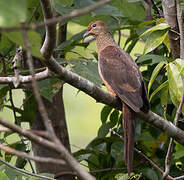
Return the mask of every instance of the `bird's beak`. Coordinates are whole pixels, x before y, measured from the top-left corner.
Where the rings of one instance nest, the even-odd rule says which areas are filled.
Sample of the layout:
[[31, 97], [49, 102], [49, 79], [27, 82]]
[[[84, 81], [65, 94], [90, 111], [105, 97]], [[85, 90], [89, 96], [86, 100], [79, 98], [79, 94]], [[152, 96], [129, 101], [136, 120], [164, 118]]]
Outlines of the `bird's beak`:
[[85, 43], [89, 43], [94, 40], [95, 40], [95, 36], [90, 34], [90, 31], [87, 30], [85, 34], [83, 36], [83, 42]]
[[87, 30], [83, 36], [83, 40], [84, 39], [90, 35], [90, 32]]

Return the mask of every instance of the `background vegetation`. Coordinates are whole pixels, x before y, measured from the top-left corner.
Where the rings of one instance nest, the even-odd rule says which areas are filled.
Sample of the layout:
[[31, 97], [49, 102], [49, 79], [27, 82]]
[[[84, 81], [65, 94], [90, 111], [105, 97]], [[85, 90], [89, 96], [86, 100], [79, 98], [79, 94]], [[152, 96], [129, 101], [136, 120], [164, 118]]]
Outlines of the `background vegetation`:
[[[65, 17], [74, 10], [92, 5], [98, 2], [90, 0], [39, 0], [8, 0], [0, 2], [0, 83], [0, 116], [6, 120], [10, 120], [12, 124], [28, 129], [28, 136], [15, 130], [14, 126], [6, 125], [0, 118], [1, 130], [1, 154], [0, 179], [50, 179], [46, 177], [68, 180], [77, 178], [90, 180], [91, 176], [80, 169], [77, 164], [73, 165], [74, 160], [68, 160], [68, 154], [62, 149], [64, 145], [69, 152], [71, 147], [75, 159], [84, 166], [91, 175], [100, 180], [111, 180], [143, 179], [158, 180], [163, 178], [174, 179], [182, 179], [184, 168], [184, 153], [182, 138], [178, 138], [183, 132], [178, 130], [178, 136], [165, 131], [158, 125], [156, 129], [148, 124], [139, 115], [136, 121], [136, 148], [142, 152], [135, 151], [134, 172], [128, 177], [123, 156], [123, 148], [121, 120], [122, 116], [121, 112], [109, 106], [98, 103], [84, 92], [74, 82], [70, 83], [49, 61], [51, 54], [62, 67], [87, 79], [99, 87], [105, 89], [99, 77], [97, 69], [97, 56], [95, 42], [90, 43], [82, 41], [82, 37], [88, 24], [92, 21], [103, 20], [108, 26], [116, 41], [120, 41], [120, 46], [133, 57], [140, 68], [147, 87], [152, 111], [158, 115], [182, 129], [184, 128], [183, 117], [184, 110], [183, 106], [183, 98], [184, 44], [182, 22], [183, 1], [137, 0], [116, 0], [82, 16], [61, 20], [55, 18], [60, 17]], [[36, 73], [44, 72], [46, 66], [55, 73], [47, 76], [38, 81], [38, 89], [41, 96], [57, 137], [63, 145], [59, 145], [54, 139], [47, 123], [39, 107], [39, 100], [34, 97], [35, 89], [31, 87], [31, 83], [22, 83], [19, 77], [25, 77], [31, 74], [28, 55], [30, 51], [26, 43], [26, 36], [21, 33], [27, 31]], [[65, 164], [61, 166], [61, 162], [52, 165], [48, 162], [41, 163], [36, 160], [35, 164], [23, 155], [12, 152], [14, 150], [45, 158], [50, 157], [54, 159], [64, 159]], [[63, 150], [49, 150], [32, 143], [31, 133], [47, 141], [54, 143]], [[43, 22], [44, 18], [56, 20], [57, 24], [52, 23], [45, 26], [38, 26], [38, 22]], [[56, 42], [50, 44], [46, 50], [43, 42], [47, 40], [46, 36], [56, 38]], [[29, 176], [19, 170], [24, 169], [32, 172]], [[17, 59], [15, 57], [20, 53], [16, 50], [21, 46], [23, 49]], [[68, 125], [68, 131], [65, 122], [64, 106], [66, 115], [66, 121]], [[36, 24], [38, 28], [31, 28], [32, 23]], [[174, 137], [176, 141], [170, 139], [167, 135]], [[63, 107], [62, 101], [61, 96], [65, 99]], [[68, 140], [68, 132], [70, 137], [70, 144]], [[9, 77], [9, 79], [4, 80], [3, 77]], [[36, 177], [39, 173], [43, 176]], [[56, 33], [52, 31], [56, 27]], [[45, 34], [51, 30], [51, 34]], [[49, 30], [48, 25], [53, 29]], [[74, 77], [69, 73], [70, 78]], [[78, 88], [74, 89], [71, 85]]]

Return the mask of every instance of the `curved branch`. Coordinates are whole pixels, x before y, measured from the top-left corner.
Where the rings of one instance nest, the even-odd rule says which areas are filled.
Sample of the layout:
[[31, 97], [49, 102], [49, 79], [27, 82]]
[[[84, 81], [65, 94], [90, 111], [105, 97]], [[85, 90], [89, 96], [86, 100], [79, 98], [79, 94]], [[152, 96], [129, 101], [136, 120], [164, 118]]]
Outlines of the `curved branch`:
[[[52, 76], [49, 70], [48, 69], [47, 67], [44, 71], [40, 72], [35, 74], [35, 79], [37, 80], [41, 80], [45, 79], [49, 77], [53, 77]], [[14, 82], [16, 78], [17, 77], [6, 76], [8, 77], [0, 77], [0, 84], [9, 84]], [[30, 75], [25, 76], [19, 75], [19, 84], [22, 83], [30, 83], [32, 80], [32, 76]]]
[[[50, 57], [56, 44], [56, 22], [54, 25], [54, 23], [50, 25], [46, 25], [46, 27], [45, 25], [46, 31], [45, 39], [40, 51], [41, 51], [41, 53], [45, 59], [51, 58]], [[40, 0], [42, 7], [43, 15], [44, 17], [44, 21], [48, 21], [46, 20], [51, 19], [54, 17], [53, 14], [50, 2], [50, 0]]]
[[[121, 101], [116, 97], [109, 93], [104, 91], [93, 83], [82, 77], [64, 68], [52, 57], [51, 59], [47, 61], [47, 63], [48, 67], [56, 73], [59, 77], [61, 79], [67, 83], [71, 85], [84, 92], [95, 99], [96, 101], [101, 103], [106, 104], [120, 110], [121, 108]], [[169, 121], [166, 121], [165, 119], [151, 111], [147, 112], [149, 113], [144, 113], [142, 112], [138, 113], [138, 116], [151, 125], [161, 130], [169, 136], [172, 137], [181, 144], [184, 144], [184, 131], [178, 128]]]

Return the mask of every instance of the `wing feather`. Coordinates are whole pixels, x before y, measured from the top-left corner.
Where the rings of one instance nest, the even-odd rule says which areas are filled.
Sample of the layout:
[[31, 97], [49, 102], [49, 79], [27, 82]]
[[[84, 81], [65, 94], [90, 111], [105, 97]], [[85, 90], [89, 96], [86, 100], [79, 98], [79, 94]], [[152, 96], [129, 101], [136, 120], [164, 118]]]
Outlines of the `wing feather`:
[[104, 80], [110, 85], [113, 90], [122, 101], [132, 108], [135, 112], [139, 112], [142, 107], [143, 107], [142, 92], [143, 88], [142, 89], [143, 83], [143, 82], [141, 74], [138, 67], [132, 58], [125, 52], [118, 47], [116, 46], [109, 46], [105, 48], [99, 53], [99, 67]]

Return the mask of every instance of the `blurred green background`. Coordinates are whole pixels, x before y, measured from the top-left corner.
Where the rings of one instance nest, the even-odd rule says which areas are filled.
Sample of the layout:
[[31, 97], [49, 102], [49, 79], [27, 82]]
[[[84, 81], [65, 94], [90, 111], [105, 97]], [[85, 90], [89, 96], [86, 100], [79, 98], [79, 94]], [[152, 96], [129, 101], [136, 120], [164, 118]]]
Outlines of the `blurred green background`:
[[[97, 136], [97, 131], [101, 124], [100, 118], [100, 114], [101, 110], [104, 105], [96, 102], [96, 101], [84, 93], [80, 92], [76, 89], [65, 83], [64, 88], [64, 102], [67, 122], [70, 139], [70, 143], [71, 145], [72, 151], [75, 151], [86, 146], [93, 138]], [[76, 51], [86, 57], [90, 57], [91, 56], [89, 52], [96, 51], [96, 42], [94, 41], [88, 46], [87, 50], [82, 47], [77, 47], [72, 51]], [[75, 34], [87, 28], [74, 23], [68, 23], [68, 33], [67, 38], [71, 38], [70, 37]], [[13, 99], [16, 107], [21, 107], [22, 102], [24, 97], [24, 93], [20, 90], [13, 90]], [[10, 109], [4, 108], [0, 113], [0, 117], [4, 118], [5, 120], [9, 120], [13, 121], [13, 114]], [[143, 50], [143, 43], [139, 42], [135, 47], [131, 54], [133, 58], [135, 54], [142, 54]], [[78, 57], [75, 53], [71, 52], [66, 54], [66, 59], [70, 59]], [[121, 37], [121, 46], [122, 48], [126, 40], [126, 37]], [[128, 35], [128, 30], [121, 32]], [[11, 138], [16, 138], [14, 134], [14, 137], [9, 136], [12, 137], [8, 140], [11, 141]], [[117, 35], [115, 35], [115, 39], [117, 42]]]

